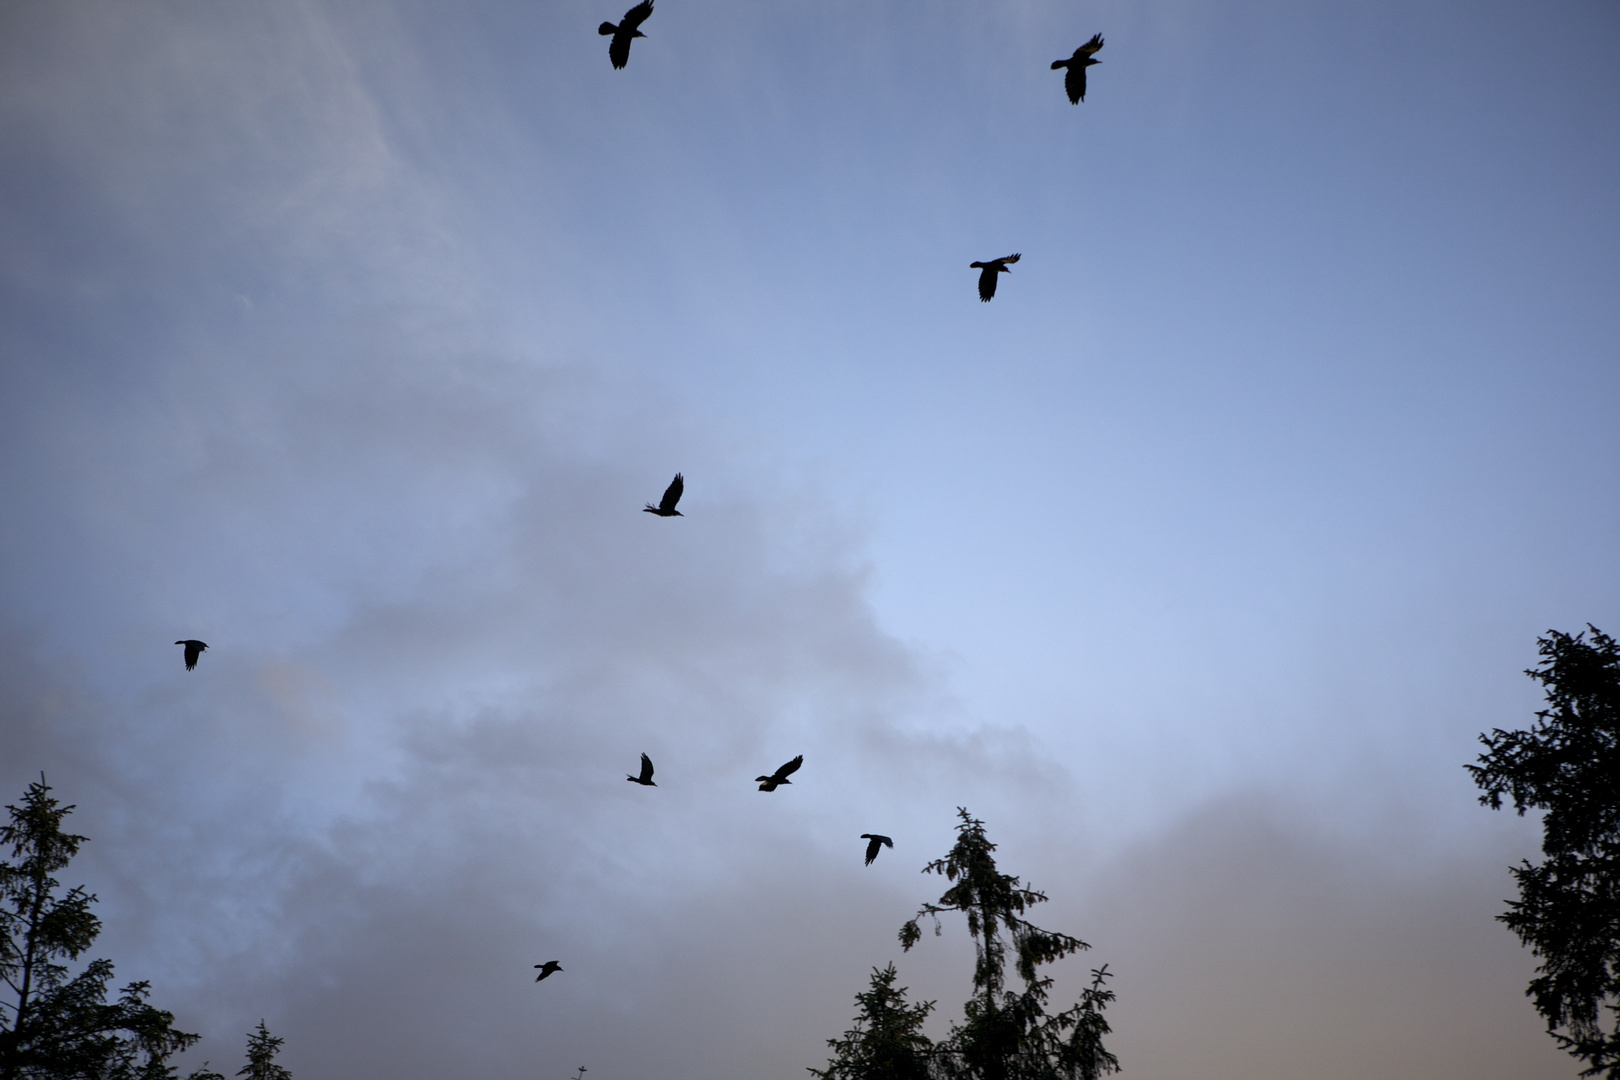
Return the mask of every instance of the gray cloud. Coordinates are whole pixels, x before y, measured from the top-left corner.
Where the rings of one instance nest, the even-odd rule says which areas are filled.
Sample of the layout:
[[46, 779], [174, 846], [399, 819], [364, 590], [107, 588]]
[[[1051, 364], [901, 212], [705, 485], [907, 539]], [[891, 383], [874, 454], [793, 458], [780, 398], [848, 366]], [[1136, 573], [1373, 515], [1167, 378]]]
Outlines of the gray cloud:
[[[94, 840], [80, 866], [104, 900], [106, 952], [208, 1037], [198, 1056], [233, 1061], [246, 1028], [265, 1016], [298, 1076], [559, 1076], [795, 1077], [844, 1026], [867, 967], [897, 957], [894, 930], [938, 885], [915, 870], [946, 850], [957, 803], [987, 816], [1011, 868], [1053, 891], [1051, 923], [1087, 936], [1119, 975], [1119, 1049], [1133, 1075], [1505, 1077], [1565, 1074], [1518, 994], [1528, 963], [1489, 917], [1525, 835], [1507, 826], [1485, 845], [1433, 856], [1433, 834], [1312, 832], [1308, 806], [1219, 803], [1142, 840], [1108, 803], [1082, 791], [1041, 734], [980, 724], [952, 697], [952, 661], [894, 639], [875, 617], [864, 527], [813, 463], [787, 457], [725, 407], [706, 414], [654, 358], [612, 356], [584, 325], [642, 325], [639, 286], [656, 281], [654, 311], [718, 326], [777, 314], [746, 276], [783, 238], [743, 251], [719, 194], [660, 177], [650, 209], [598, 191], [581, 227], [480, 218], [473, 142], [503, 164], [522, 159], [516, 125], [422, 61], [422, 48], [456, 49], [454, 27], [426, 46], [413, 7], [8, 4], [0, 30], [4, 388], [0, 428], [5, 651], [0, 652], [0, 781], [11, 794], [44, 768]], [[967, 947], [958, 925], [899, 961], [914, 990], [953, 1009], [966, 991]], [[487, 183], [567, 191], [584, 135], [553, 118], [547, 167]], [[535, 34], [535, 91], [569, 95], [571, 39]], [[688, 474], [687, 518], [663, 522], [637, 512], [679, 468]], [[767, 798], [748, 779], [802, 751], [801, 781]], [[759, 59], [735, 50], [712, 80], [750, 96]], [[898, 847], [863, 869], [858, 833], [891, 832]], [[614, 115], [648, 135], [692, 103], [673, 98], [664, 113]], [[214, 647], [187, 675], [171, 640], [196, 634]], [[642, 750], [659, 762], [658, 790], [623, 783]], [[501, 270], [519, 242], [538, 266], [515, 285]], [[666, 41], [716, 30], [725, 11], [668, 28]], [[651, 232], [645, 260], [623, 260], [617, 247], [640, 228]], [[555, 957], [567, 973], [536, 987], [530, 964]]]
[[1495, 919], [1512, 887], [1505, 868], [1525, 851], [1532, 830], [1511, 817], [1493, 820], [1495, 829], [1465, 844], [1441, 841], [1407, 825], [1361, 840], [1334, 833], [1290, 802], [1249, 795], [1222, 800], [1130, 852], [1100, 874], [1085, 915], [1118, 975], [1120, 1052], [1143, 1075], [1264, 1078], [1575, 1076], [1578, 1070], [1547, 1038], [1522, 993], [1535, 961]]

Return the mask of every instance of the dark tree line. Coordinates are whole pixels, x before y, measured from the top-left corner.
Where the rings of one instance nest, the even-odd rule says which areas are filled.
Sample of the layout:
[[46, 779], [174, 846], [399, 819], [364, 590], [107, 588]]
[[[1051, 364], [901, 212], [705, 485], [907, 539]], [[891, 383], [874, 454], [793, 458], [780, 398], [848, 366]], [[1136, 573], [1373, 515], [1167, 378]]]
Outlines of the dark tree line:
[[1620, 1078], [1620, 839], [1620, 649], [1613, 638], [1589, 626], [1591, 637], [1553, 632], [1538, 641], [1542, 664], [1526, 673], [1545, 687], [1547, 705], [1528, 732], [1497, 729], [1479, 738], [1488, 751], [1467, 768], [1483, 792], [1479, 801], [1498, 810], [1506, 796], [1520, 815], [1531, 809], [1543, 811], [1543, 861], [1511, 868], [1521, 894], [1499, 918], [1542, 960], [1526, 992], [1561, 1047], [1588, 1065], [1581, 1075]]
[[[900, 942], [907, 952], [922, 938], [918, 919], [932, 917], [936, 934], [941, 933], [940, 914], [962, 912], [976, 948], [972, 995], [964, 1007], [964, 1017], [940, 1042], [932, 1042], [921, 1030], [936, 1003], [909, 1004], [893, 963], [872, 973], [868, 990], [856, 996], [860, 1014], [842, 1039], [828, 1040], [835, 1054], [824, 1069], [809, 1070], [822, 1080], [1094, 1080], [1120, 1069], [1116, 1057], [1102, 1046], [1110, 1028], [1103, 1014], [1115, 993], [1107, 988], [1107, 965], [1095, 970], [1078, 1003], [1058, 1013], [1046, 1012], [1053, 980], [1040, 968], [1090, 947], [1077, 937], [1040, 928], [1023, 917], [1028, 908], [1047, 901], [1046, 895], [999, 871], [983, 822], [960, 809], [957, 841], [946, 857], [928, 864], [924, 872], [941, 875], [952, 883], [937, 902], [927, 903], [900, 929]], [[1016, 989], [1008, 989], [1008, 961], [1020, 982]]]
[[[8, 806], [9, 822], [0, 828], [0, 848], [10, 847], [10, 857], [0, 864], [0, 1080], [171, 1080], [177, 1074], [169, 1059], [194, 1045], [200, 1036], [176, 1029], [173, 1014], [148, 1004], [149, 982], [131, 982], [108, 1001], [115, 966], [107, 959], [92, 959], [75, 973], [72, 967], [100, 935], [101, 922], [91, 909], [98, 898], [79, 885], [63, 892], [56, 876], [75, 857], [86, 837], [63, 831], [63, 821], [75, 806], [59, 804], [43, 778], [29, 787], [20, 805]], [[269, 1034], [261, 1020], [257, 1033], [249, 1035], [249, 1063], [238, 1075], [254, 1080], [290, 1080], [290, 1074], [272, 1061], [282, 1040]], [[189, 1075], [187, 1080], [226, 1080], [205, 1066]]]

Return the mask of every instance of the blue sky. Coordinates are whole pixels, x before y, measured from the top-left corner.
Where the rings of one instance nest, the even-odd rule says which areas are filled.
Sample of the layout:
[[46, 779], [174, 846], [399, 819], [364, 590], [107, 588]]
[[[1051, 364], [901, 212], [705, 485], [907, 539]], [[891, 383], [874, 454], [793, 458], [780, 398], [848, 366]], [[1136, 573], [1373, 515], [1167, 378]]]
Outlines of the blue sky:
[[[1530, 721], [1537, 635], [1620, 623], [1620, 287], [1620, 14], [1613, 5], [1096, 3], [742, 5], [728, 0], [662, 0], [624, 71], [612, 71], [594, 25], [621, 12], [565, 3], [175, 3], [14, 3], [0, 15], [0, 634], [0, 776], [15, 795], [42, 768], [78, 811], [120, 975], [150, 978], [218, 1065], [263, 1015], [299, 1077], [391, 1074], [785, 1076], [821, 1062], [870, 966], [889, 961], [948, 1018], [967, 990], [962, 928], [900, 957], [892, 935], [933, 885], [914, 871], [946, 850], [956, 805], [985, 816], [1011, 870], [1052, 891], [1049, 923], [1084, 936], [1119, 975], [1118, 1051], [1132, 1076], [1573, 1076], [1520, 995], [1533, 963], [1492, 919], [1535, 827], [1477, 807], [1463, 770], [1479, 731]], [[1047, 65], [1099, 30], [1108, 40], [1079, 107]], [[683, 519], [638, 514], [679, 468], [688, 477]], [[800, 752], [803, 778], [767, 799], [746, 781]], [[1024, 253], [984, 305], [969, 261]], [[659, 762], [660, 788], [620, 790], [642, 750]], [[189, 675], [169, 641], [195, 635], [213, 646]], [[863, 831], [897, 839], [870, 870], [858, 865]], [[529, 964], [557, 957], [568, 973], [533, 988]]]

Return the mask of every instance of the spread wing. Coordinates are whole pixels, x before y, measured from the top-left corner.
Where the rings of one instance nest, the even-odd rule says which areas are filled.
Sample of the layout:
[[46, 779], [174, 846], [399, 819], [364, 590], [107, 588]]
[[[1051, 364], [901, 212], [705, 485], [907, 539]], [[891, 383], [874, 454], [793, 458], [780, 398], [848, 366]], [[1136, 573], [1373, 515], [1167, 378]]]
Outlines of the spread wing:
[[870, 865], [876, 858], [881, 848], [882, 844], [880, 839], [876, 837], [871, 837], [865, 852], [865, 865]]
[[[627, 11], [621, 21], [619, 29], [627, 38], [651, 15], [653, 9], [653, 0], [643, 0], [639, 4]], [[1101, 38], [1093, 38], [1096, 47], [1101, 48]]]
[[673, 511], [682, 496], [684, 489], [684, 481], [682, 473], [677, 473], [662, 497], [659, 509], [665, 512]]
[[795, 772], [802, 766], [803, 760], [802, 754], [781, 766], [771, 778], [780, 782]]
[[641, 763], [640, 782], [650, 781], [654, 773], [654, 767], [649, 757], [646, 753], [641, 753]]
[[1069, 105], [1079, 105], [1085, 98], [1085, 67], [1080, 65], [1074, 65], [1063, 75], [1063, 90], [1069, 92]]
[[1088, 42], [1075, 51], [1074, 58], [1084, 58], [1092, 56], [1103, 47], [1104, 41], [1100, 33], [1094, 35]]
[[1021, 258], [1021, 253], [1017, 253], [993, 261], [1003, 266], [1018, 262]]
[[979, 296], [982, 302], [989, 302], [995, 294], [997, 282], [998, 272], [996, 265], [992, 263], [984, 265], [979, 278], [978, 285]]
[[610, 61], [614, 69], [622, 69], [627, 65], [632, 37], [633, 36], [621, 26], [610, 41], [609, 48]]
[[1086, 70], [1084, 66], [1079, 64], [1073, 64], [1067, 71], [1065, 77], [1065, 87], [1070, 104], [1077, 104], [1084, 100], [1086, 89]]

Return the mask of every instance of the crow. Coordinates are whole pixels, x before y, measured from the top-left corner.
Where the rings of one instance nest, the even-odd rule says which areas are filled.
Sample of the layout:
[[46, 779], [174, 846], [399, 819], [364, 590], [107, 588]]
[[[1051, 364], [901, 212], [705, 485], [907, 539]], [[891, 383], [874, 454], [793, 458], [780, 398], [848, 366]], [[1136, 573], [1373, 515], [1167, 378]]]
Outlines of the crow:
[[971, 268], [981, 269], [978, 285], [979, 296], [982, 302], [989, 302], [995, 294], [997, 282], [997, 275], [1001, 272], [1010, 272], [1010, 264], [1019, 261], [1022, 255], [1016, 253], [1009, 256], [984, 262], [974, 262], [970, 264]]
[[1090, 41], [1076, 49], [1072, 57], [1066, 60], [1054, 61], [1051, 65], [1052, 70], [1068, 68], [1065, 78], [1065, 88], [1071, 104], [1077, 104], [1084, 100], [1086, 89], [1086, 68], [1101, 63], [1091, 57], [1102, 48], [1104, 43], [1101, 34], [1096, 34]]
[[665, 517], [672, 516], [685, 516], [674, 508], [682, 496], [684, 488], [684, 481], [682, 473], [677, 473], [663, 495], [660, 504], [655, 507], [650, 503], [645, 505], [644, 511]]
[[646, 786], [657, 786], [652, 779], [654, 772], [654, 766], [647, 754], [641, 753], [641, 769], [639, 777], [634, 775], [627, 775], [626, 780]]
[[601, 36], [612, 36], [609, 46], [609, 56], [614, 69], [622, 69], [627, 65], [632, 38], [646, 37], [638, 28], [651, 14], [653, 9], [653, 0], [643, 0], [627, 12], [619, 24], [608, 22], [601, 23], [598, 31]]
[[538, 982], [543, 980], [556, 972], [564, 970], [556, 960], [545, 962], [543, 965], [539, 964], [534, 965], [535, 968], [542, 970], [536, 981]]
[[755, 778], [760, 784], [759, 790], [766, 792], [774, 791], [779, 785], [792, 783], [788, 777], [799, 769], [804, 761], [802, 753], [777, 769], [775, 773], [769, 776], [760, 776]]
[[865, 865], [871, 865], [878, 855], [882, 846], [888, 846], [891, 850], [893, 846], [893, 840], [886, 836], [875, 834], [861, 834], [861, 838], [870, 840], [865, 855]]
[[189, 639], [174, 642], [175, 644], [185, 646], [184, 657], [186, 671], [194, 670], [202, 652], [208, 648], [207, 644], [198, 640]]

